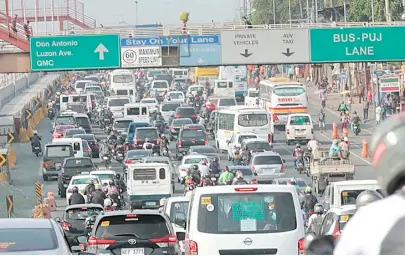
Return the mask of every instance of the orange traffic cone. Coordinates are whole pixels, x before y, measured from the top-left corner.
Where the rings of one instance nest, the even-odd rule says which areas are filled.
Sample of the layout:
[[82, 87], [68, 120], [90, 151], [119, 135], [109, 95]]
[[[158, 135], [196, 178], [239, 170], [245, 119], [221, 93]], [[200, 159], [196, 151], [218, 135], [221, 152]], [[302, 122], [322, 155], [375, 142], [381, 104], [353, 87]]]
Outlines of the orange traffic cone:
[[361, 155], [363, 158], [367, 158], [369, 156], [368, 147], [368, 143], [366, 139], [363, 139], [362, 144], [362, 151]]
[[342, 133], [343, 135], [343, 137], [348, 137], [348, 130], [345, 128], [344, 128]]
[[336, 123], [333, 123], [332, 129], [333, 127], [332, 134], [332, 139], [338, 139], [340, 138], [338, 132], [338, 128]]

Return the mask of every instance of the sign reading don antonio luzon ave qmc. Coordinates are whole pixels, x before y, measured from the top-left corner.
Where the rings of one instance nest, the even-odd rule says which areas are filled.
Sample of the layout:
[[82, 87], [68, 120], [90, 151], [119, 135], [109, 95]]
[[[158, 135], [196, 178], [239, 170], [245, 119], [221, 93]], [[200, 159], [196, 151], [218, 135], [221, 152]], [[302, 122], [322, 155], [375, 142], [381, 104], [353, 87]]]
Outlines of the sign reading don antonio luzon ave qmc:
[[118, 35], [81, 35], [79, 36], [64, 36], [34, 37], [30, 39], [30, 53], [31, 71], [43, 71], [66, 70], [92, 69], [103, 68], [120, 68], [120, 44]]

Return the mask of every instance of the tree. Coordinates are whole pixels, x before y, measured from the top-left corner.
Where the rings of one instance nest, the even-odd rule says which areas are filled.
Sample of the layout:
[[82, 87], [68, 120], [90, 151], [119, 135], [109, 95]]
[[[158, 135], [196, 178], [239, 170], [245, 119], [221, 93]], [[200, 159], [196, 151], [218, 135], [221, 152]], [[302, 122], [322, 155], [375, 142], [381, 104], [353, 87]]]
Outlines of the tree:
[[[289, 10], [289, 6], [291, 2], [291, 18], [292, 20], [296, 19], [300, 19], [300, 5], [299, 1], [304, 1], [302, 0], [253, 0], [252, 7], [254, 10], [252, 14], [252, 24], [271, 24], [275, 23], [280, 24], [288, 24], [290, 19]], [[273, 2], [275, 6], [276, 20], [274, 22], [273, 8]], [[303, 9], [303, 18], [305, 18], [307, 13]]]
[[[350, 7], [348, 12], [350, 21], [361, 22], [372, 22], [372, 11], [371, 7], [372, 1], [368, 0], [350, 0]], [[386, 21], [385, 10], [385, 0], [373, 0], [374, 14], [374, 18], [376, 22]], [[402, 0], [389, 0], [390, 2], [391, 20], [401, 20], [401, 16], [403, 12]]]

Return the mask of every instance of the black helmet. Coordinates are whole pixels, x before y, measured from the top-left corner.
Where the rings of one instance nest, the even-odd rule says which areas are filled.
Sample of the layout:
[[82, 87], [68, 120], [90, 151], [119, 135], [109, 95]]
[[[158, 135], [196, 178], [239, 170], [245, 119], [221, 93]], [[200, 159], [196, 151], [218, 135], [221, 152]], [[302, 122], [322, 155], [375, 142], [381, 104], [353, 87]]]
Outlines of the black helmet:
[[405, 154], [405, 148], [400, 142], [405, 140], [405, 132], [404, 128], [405, 124], [405, 112], [401, 112], [398, 114], [392, 115], [378, 126], [375, 130], [371, 139], [370, 146], [372, 157], [372, 166], [377, 175], [379, 183], [383, 191], [390, 195], [394, 193], [402, 184], [405, 178], [405, 159], [397, 157]]
[[115, 176], [116, 179], [120, 179], [121, 177], [121, 176], [118, 172]]
[[79, 191], [78, 187], [76, 186], [75, 185], [72, 189], [73, 194], [74, 193], [78, 193]]
[[378, 192], [374, 190], [365, 190], [358, 195], [356, 199], [356, 210], [370, 203], [383, 199], [383, 196]]
[[152, 149], [152, 145], [151, 144], [147, 144], [146, 147], [146, 149]]
[[110, 180], [109, 183], [110, 186], [114, 185], [114, 181], [112, 180]]
[[199, 169], [198, 165], [194, 165], [192, 166], [192, 170], [198, 171], [197, 170]]

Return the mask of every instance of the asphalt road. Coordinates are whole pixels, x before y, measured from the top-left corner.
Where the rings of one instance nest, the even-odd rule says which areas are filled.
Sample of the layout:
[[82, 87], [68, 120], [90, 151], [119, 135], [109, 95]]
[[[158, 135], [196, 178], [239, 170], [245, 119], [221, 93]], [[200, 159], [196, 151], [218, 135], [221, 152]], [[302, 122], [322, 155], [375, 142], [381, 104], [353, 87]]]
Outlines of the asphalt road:
[[[34, 183], [38, 180], [43, 184], [43, 194], [45, 195], [50, 191], [54, 193], [58, 208], [57, 212], [52, 212], [52, 217], [60, 217], [66, 205], [66, 199], [61, 199], [57, 192], [57, 184], [56, 180], [44, 182], [42, 179], [41, 166], [41, 157], [37, 157], [31, 153], [30, 144], [17, 143], [13, 145], [15, 149], [17, 157], [17, 165], [12, 171], [13, 185], [22, 191], [27, 196], [32, 199], [32, 206], [35, 201]], [[374, 179], [375, 175], [372, 171], [369, 160], [361, 158], [361, 143], [363, 138], [369, 139], [372, 131], [363, 130], [359, 136], [355, 137], [353, 133], [348, 134], [352, 145], [351, 161], [355, 164], [356, 168], [355, 179]], [[295, 145], [286, 145], [284, 131], [276, 131], [274, 148], [282, 157], [286, 162], [286, 177], [292, 177], [309, 179], [306, 175], [297, 173], [294, 168], [292, 153]], [[331, 111], [328, 111], [326, 116], [327, 130], [324, 134], [320, 133], [318, 127], [314, 129], [315, 137], [322, 145], [329, 146], [332, 140], [331, 138], [332, 122], [339, 122], [339, 117]], [[43, 144], [44, 145], [51, 140], [51, 135], [50, 131], [51, 123], [49, 119], [44, 119], [37, 127], [38, 133], [42, 136]], [[315, 122], [319, 113], [319, 108], [320, 104], [314, 104], [310, 103], [308, 110]], [[112, 169], [117, 172], [122, 173], [122, 164], [115, 162], [112, 165]], [[227, 160], [227, 154], [221, 154], [221, 167], [231, 164]], [[99, 129], [95, 128], [94, 133], [99, 139], [105, 139], [106, 135]], [[182, 187], [177, 183], [175, 195], [182, 195]], [[30, 206], [21, 206], [20, 209], [25, 207], [27, 212], [32, 212]], [[93, 159], [94, 162], [101, 165], [99, 159]], [[172, 144], [170, 150], [174, 153]]]

